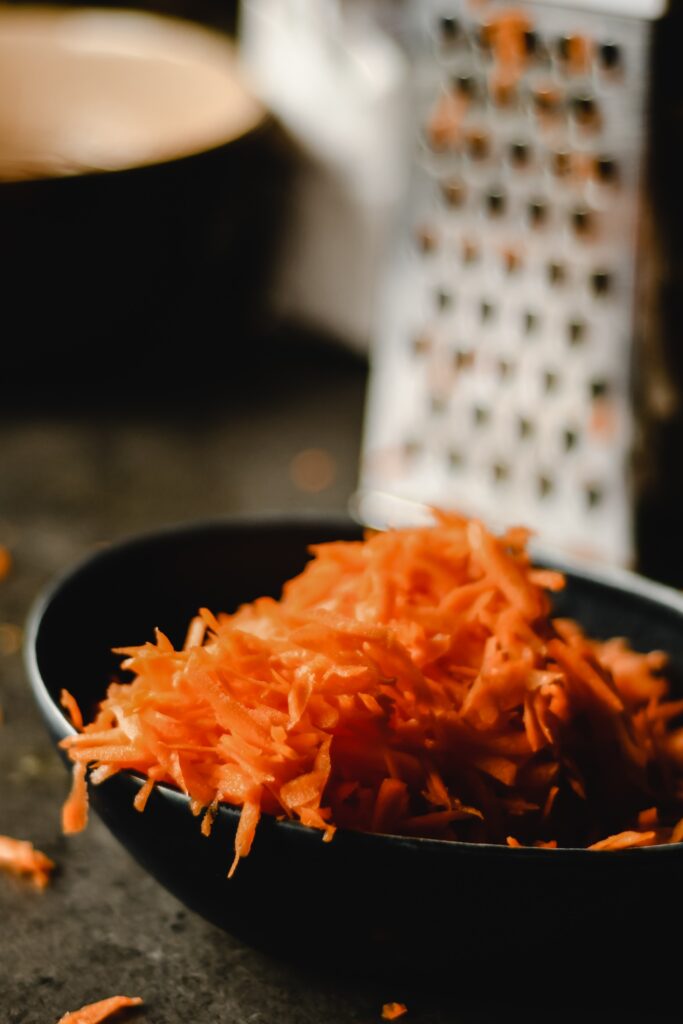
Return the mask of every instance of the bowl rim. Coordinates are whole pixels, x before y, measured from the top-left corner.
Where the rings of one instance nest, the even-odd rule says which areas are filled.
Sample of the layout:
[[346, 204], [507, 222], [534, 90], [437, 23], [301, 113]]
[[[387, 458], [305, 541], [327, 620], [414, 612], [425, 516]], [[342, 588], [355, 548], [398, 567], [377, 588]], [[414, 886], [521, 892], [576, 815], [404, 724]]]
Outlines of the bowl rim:
[[70, 0], [63, 7], [51, 5], [44, 0], [31, 0], [26, 5], [3, 9], [0, 18], [4, 20], [29, 23], [32, 19], [48, 18], [55, 22], [96, 23], [105, 28], [110, 25], [123, 32], [136, 25], [145, 32], [181, 36], [184, 32], [189, 44], [188, 53], [203, 44], [205, 51], [223, 49], [223, 57], [230, 56], [232, 72], [239, 77], [243, 90], [253, 101], [255, 114], [233, 133], [217, 134], [215, 139], [206, 144], [173, 154], [145, 158], [109, 168], [86, 167], [72, 174], [46, 173], [31, 177], [14, 177], [0, 178], [0, 190], [4, 192], [40, 186], [68, 188], [75, 182], [96, 179], [118, 179], [186, 165], [191, 162], [245, 147], [249, 142], [272, 130], [276, 120], [248, 79], [239, 60], [235, 40], [225, 31], [194, 19], [160, 11], [144, 10], [127, 3], [122, 7], [110, 8], [96, 5], [92, 0], [82, 7]]
[[[204, 532], [215, 532], [314, 526], [363, 529], [362, 525], [350, 517], [339, 513], [308, 511], [286, 514], [268, 511], [255, 514], [238, 514], [167, 525], [126, 536], [90, 551], [52, 578], [41, 590], [32, 603], [26, 621], [23, 655], [24, 667], [34, 699], [50, 731], [62, 738], [77, 732], [64, 711], [53, 699], [40, 671], [37, 656], [37, 642], [43, 619], [57, 595], [84, 571], [96, 567], [98, 563], [156, 542], [166, 542]], [[472, 843], [463, 841], [367, 832], [338, 828], [337, 833], [355, 837], [353, 841], [400, 844], [420, 848], [456, 848], [462, 852], [490, 857], [513, 856], [565, 862], [578, 856], [592, 857], [598, 852], [602, 858], [644, 857], [658, 851], [660, 855], [680, 854], [683, 842], [615, 850], [594, 851], [583, 847], [542, 848], [523, 846], [515, 848], [493, 843]], [[625, 592], [663, 606], [683, 617], [683, 593], [626, 569], [593, 565], [535, 544], [532, 557], [559, 571], [585, 581]], [[322, 841], [319, 831], [292, 820], [265, 816], [275, 828], [294, 832], [311, 840]], [[189, 797], [168, 783], [157, 783], [155, 788], [165, 796], [189, 808]], [[218, 809], [219, 815], [238, 820], [242, 808], [221, 802]], [[129, 770], [118, 774], [142, 786], [144, 776]]]

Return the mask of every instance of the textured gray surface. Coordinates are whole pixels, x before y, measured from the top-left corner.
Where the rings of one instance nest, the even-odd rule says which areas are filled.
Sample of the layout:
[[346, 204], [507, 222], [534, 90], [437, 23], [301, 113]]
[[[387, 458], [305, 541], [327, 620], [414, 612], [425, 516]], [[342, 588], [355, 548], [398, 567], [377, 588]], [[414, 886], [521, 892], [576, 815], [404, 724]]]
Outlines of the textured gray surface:
[[[368, 983], [306, 975], [247, 948], [186, 910], [138, 867], [96, 819], [82, 835], [66, 839], [59, 835], [59, 808], [67, 788], [67, 777], [43, 730], [27, 689], [19, 653], [0, 653], [0, 699], [6, 722], [0, 729], [0, 832], [32, 840], [59, 863], [59, 874], [43, 894], [11, 876], [0, 875], [0, 1024], [53, 1024], [67, 1010], [114, 993], [144, 996], [146, 1007], [120, 1019], [153, 1024], [344, 1024], [379, 1021], [382, 1002], [402, 999], [410, 1005], [406, 1024], [444, 1024], [449, 1021], [575, 1020], [567, 1007], [575, 965], [558, 965], [558, 995], [549, 1002], [534, 999], [533, 968], [516, 993], [474, 990], [456, 968], [440, 990], [409, 988], [405, 979]], [[162, 523], [264, 508], [342, 509], [355, 483], [365, 372], [354, 363], [317, 357], [302, 364], [279, 358], [264, 389], [262, 374], [249, 374], [209, 408], [188, 404], [186, 393], [162, 393], [151, 410], [144, 400], [125, 413], [109, 398], [88, 413], [71, 414], [60, 408], [47, 411], [34, 399], [30, 411], [20, 402], [0, 420], [0, 538], [11, 550], [15, 566], [0, 588], [0, 623], [20, 625], [34, 596], [47, 579], [99, 544]], [[293, 454], [310, 446], [328, 449], [338, 466], [335, 482], [316, 496], [297, 491], [287, 471]], [[334, 927], [334, 892], [313, 910], [320, 928]], [[419, 878], [406, 885], [407, 898], [419, 899]], [[583, 1007], [581, 1020], [598, 1019], [597, 1007]], [[10, 649], [12, 630], [3, 629], [0, 639]]]

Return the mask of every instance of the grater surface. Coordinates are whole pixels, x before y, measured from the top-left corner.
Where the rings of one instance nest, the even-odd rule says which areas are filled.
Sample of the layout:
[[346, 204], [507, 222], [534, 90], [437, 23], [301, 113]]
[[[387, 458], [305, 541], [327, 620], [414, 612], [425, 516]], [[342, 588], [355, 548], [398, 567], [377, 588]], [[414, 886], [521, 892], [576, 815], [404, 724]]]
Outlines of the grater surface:
[[510, 8], [492, 2], [481, 8], [443, 0], [412, 5], [407, 35], [413, 71], [414, 123], [413, 174], [383, 299], [370, 386], [361, 475], [361, 509], [371, 522], [387, 518], [391, 496], [458, 508], [499, 525], [522, 521], [553, 546], [612, 563], [629, 564], [634, 558], [632, 456], [634, 429], [635, 288], [645, 133], [647, 69], [651, 22], [546, 4], [515, 5], [525, 22], [523, 63], [501, 85], [500, 58], [490, 43], [490, 27]]

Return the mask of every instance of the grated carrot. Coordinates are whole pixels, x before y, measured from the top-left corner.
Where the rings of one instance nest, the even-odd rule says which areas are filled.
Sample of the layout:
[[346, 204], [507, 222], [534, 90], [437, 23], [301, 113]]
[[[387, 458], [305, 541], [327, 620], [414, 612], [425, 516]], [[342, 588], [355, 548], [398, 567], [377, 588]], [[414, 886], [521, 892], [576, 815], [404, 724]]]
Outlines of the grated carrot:
[[405, 1004], [394, 1002], [383, 1004], [381, 1016], [383, 1020], [392, 1021], [399, 1018], [407, 1013], [407, 1008]]
[[123, 1009], [141, 1005], [143, 1001], [140, 997], [115, 996], [84, 1006], [79, 1010], [73, 1011], [62, 1016], [57, 1024], [97, 1024]]
[[0, 580], [1, 580], [8, 576], [11, 569], [12, 563], [10, 552], [4, 545], [0, 544]]
[[60, 703], [67, 711], [75, 728], [80, 731], [83, 727], [83, 718], [82, 713], [75, 699], [68, 690], [62, 689], [60, 695]]
[[517, 528], [495, 537], [479, 522], [435, 510], [433, 526], [368, 534], [364, 541], [315, 545], [305, 571], [285, 584], [281, 599], [261, 598], [226, 616], [200, 609], [180, 650], [159, 630], [151, 643], [119, 650], [132, 682], [113, 682], [93, 721], [61, 743], [74, 763], [74, 787], [63, 811], [66, 832], [83, 828], [87, 815], [86, 768], [93, 784], [127, 769], [147, 778], [134, 801], [141, 812], [156, 783], [171, 784], [186, 794], [206, 836], [221, 802], [242, 808], [230, 875], [251, 849], [261, 814], [284, 816], [320, 830], [329, 841], [337, 827], [525, 847], [583, 846], [597, 851], [681, 840], [683, 777], [683, 702], [669, 701], [662, 653], [637, 654], [622, 640], [593, 641], [572, 621], [552, 617], [549, 594], [565, 585], [560, 573], [532, 568], [526, 548], [527, 532]]
[[50, 876], [55, 866], [53, 861], [27, 841], [19, 840], [0, 834], [0, 868], [22, 875], [28, 876], [37, 888], [44, 889], [50, 881]]

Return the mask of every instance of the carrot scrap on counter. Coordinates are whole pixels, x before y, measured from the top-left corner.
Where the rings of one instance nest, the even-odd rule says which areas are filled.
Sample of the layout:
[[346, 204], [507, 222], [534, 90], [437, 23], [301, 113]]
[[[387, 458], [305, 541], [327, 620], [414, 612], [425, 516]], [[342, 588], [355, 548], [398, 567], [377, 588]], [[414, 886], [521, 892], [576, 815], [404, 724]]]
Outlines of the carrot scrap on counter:
[[405, 1004], [394, 1002], [383, 1004], [381, 1016], [383, 1020], [391, 1021], [396, 1020], [407, 1013], [407, 1008]]
[[32, 845], [29, 841], [19, 840], [8, 836], [0, 835], [0, 868], [10, 871], [16, 874], [28, 876], [35, 886], [40, 889], [44, 889], [50, 881], [50, 876], [55, 866], [54, 862]]
[[154, 642], [119, 650], [132, 682], [112, 682], [93, 722], [61, 742], [74, 763], [74, 788], [64, 811], [69, 832], [85, 825], [87, 767], [94, 785], [125, 769], [146, 778], [134, 804], [141, 811], [158, 783], [172, 784], [186, 794], [206, 836], [221, 802], [241, 808], [232, 869], [250, 851], [261, 813], [292, 818], [332, 838], [336, 827], [510, 846], [584, 846], [600, 851], [683, 839], [683, 729], [675, 720], [683, 714], [683, 701], [667, 700], [668, 685], [661, 673], [667, 659], [659, 652], [636, 654], [624, 640], [591, 641], [572, 620], [552, 617], [549, 593], [565, 586], [562, 574], [530, 565], [526, 531], [517, 527], [497, 538], [478, 521], [435, 510], [433, 526], [366, 534], [366, 540], [313, 545], [312, 559], [299, 576], [285, 584], [281, 599], [261, 598], [229, 615], [202, 610], [190, 624], [184, 646], [178, 650], [160, 630]]
[[139, 997], [114, 996], [85, 1006], [78, 1010], [64, 1014], [56, 1024], [97, 1024], [123, 1009], [141, 1005], [144, 1001]]
[[4, 579], [10, 572], [12, 563], [11, 556], [8, 549], [4, 545], [0, 544], [0, 580]]

